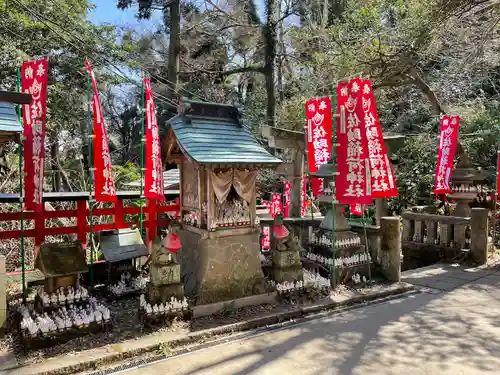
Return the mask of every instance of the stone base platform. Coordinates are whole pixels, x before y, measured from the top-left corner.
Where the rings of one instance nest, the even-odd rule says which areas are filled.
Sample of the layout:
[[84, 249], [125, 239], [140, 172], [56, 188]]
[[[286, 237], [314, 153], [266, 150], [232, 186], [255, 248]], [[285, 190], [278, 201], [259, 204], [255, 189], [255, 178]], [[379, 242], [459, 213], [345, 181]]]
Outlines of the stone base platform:
[[259, 232], [255, 229], [243, 228], [239, 230], [221, 230], [214, 232], [209, 232], [201, 230], [184, 229], [179, 234], [183, 247], [181, 251], [181, 275], [184, 285], [186, 296], [195, 297], [197, 305], [207, 304], [264, 293], [265, 289], [264, 277], [259, 256]]

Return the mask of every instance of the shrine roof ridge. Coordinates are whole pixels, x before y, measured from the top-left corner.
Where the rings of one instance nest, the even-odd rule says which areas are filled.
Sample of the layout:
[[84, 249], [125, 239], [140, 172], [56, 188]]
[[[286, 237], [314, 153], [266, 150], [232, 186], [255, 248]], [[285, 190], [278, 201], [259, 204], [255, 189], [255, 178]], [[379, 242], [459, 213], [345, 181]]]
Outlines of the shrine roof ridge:
[[219, 118], [213, 117], [211, 112], [208, 117], [179, 115], [169, 120], [167, 124], [172, 130], [183, 153], [198, 164], [205, 165], [247, 165], [276, 166], [283, 161], [272, 155], [261, 145], [257, 141], [249, 129], [241, 124], [238, 119], [225, 116]]

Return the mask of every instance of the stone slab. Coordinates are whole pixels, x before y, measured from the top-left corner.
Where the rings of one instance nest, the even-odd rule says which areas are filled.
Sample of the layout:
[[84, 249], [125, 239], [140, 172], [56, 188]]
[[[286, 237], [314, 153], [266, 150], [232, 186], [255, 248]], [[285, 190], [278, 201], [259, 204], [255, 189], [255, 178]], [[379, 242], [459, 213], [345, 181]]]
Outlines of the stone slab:
[[432, 286], [433, 284], [443, 280], [447, 278], [442, 275], [437, 276], [424, 277], [416, 278], [411, 278], [413, 277], [407, 278], [403, 278], [403, 281], [414, 285], [427, 286]]
[[450, 272], [445, 276], [447, 277], [454, 278], [466, 281], [471, 281], [476, 280], [486, 275], [481, 273], [476, 273], [460, 271], [453, 271], [455, 272]]
[[437, 283], [432, 284], [432, 288], [447, 291], [451, 291], [465, 284], [466, 283], [459, 283], [451, 282], [447, 280], [442, 280], [444, 281], [435, 282]]
[[277, 292], [272, 292], [274, 293], [269, 293], [245, 297], [211, 304], [194, 306], [193, 309], [193, 318], [198, 318], [200, 317], [212, 315], [228, 309], [236, 309], [248, 306], [254, 306], [266, 304], [277, 304]]
[[156, 265], [154, 264], [150, 265], [150, 280], [151, 284], [158, 286], [162, 285], [175, 284], [179, 283], [181, 279], [180, 274], [180, 265], [172, 263], [167, 265]]
[[182, 283], [173, 284], [157, 286], [148, 283], [147, 290], [147, 299], [149, 303], [154, 304], [169, 302], [171, 301], [171, 297], [175, 297], [177, 300], [181, 300], [184, 296], [184, 287]]

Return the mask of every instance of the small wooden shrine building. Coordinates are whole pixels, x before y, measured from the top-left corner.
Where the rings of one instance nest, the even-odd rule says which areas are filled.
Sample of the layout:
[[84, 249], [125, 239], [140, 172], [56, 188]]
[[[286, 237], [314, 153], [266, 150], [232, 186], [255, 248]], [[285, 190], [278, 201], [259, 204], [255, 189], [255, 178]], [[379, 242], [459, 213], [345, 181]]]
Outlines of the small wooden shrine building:
[[14, 92], [4, 91], [0, 91], [0, 144], [11, 141], [18, 141], [23, 132], [22, 124], [19, 122], [16, 107], [17, 104], [29, 104], [31, 101], [31, 95]]
[[180, 167], [180, 190], [182, 229], [180, 235], [182, 245], [181, 256], [181, 272], [187, 296], [197, 296], [197, 304], [205, 304], [264, 292], [264, 281], [259, 256], [259, 241], [260, 227], [256, 225], [256, 180], [259, 169], [279, 166], [283, 162], [269, 153], [256, 141], [250, 130], [243, 125], [240, 110], [234, 106], [184, 100], [180, 102], [177, 116], [168, 121], [168, 135], [162, 146], [168, 163], [177, 162]]

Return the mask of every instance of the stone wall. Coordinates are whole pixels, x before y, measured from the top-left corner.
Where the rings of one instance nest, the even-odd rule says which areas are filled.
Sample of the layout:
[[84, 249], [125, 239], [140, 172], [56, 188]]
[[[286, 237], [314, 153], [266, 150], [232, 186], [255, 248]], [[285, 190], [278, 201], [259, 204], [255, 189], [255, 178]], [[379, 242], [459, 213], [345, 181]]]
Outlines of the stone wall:
[[181, 276], [185, 286], [185, 295], [197, 298], [197, 304], [206, 304], [243, 297], [264, 292], [264, 279], [259, 256], [259, 234], [256, 232], [249, 234], [220, 237], [218, 232], [205, 232], [201, 234], [186, 230], [181, 230], [180, 237], [182, 245], [181, 256]]

